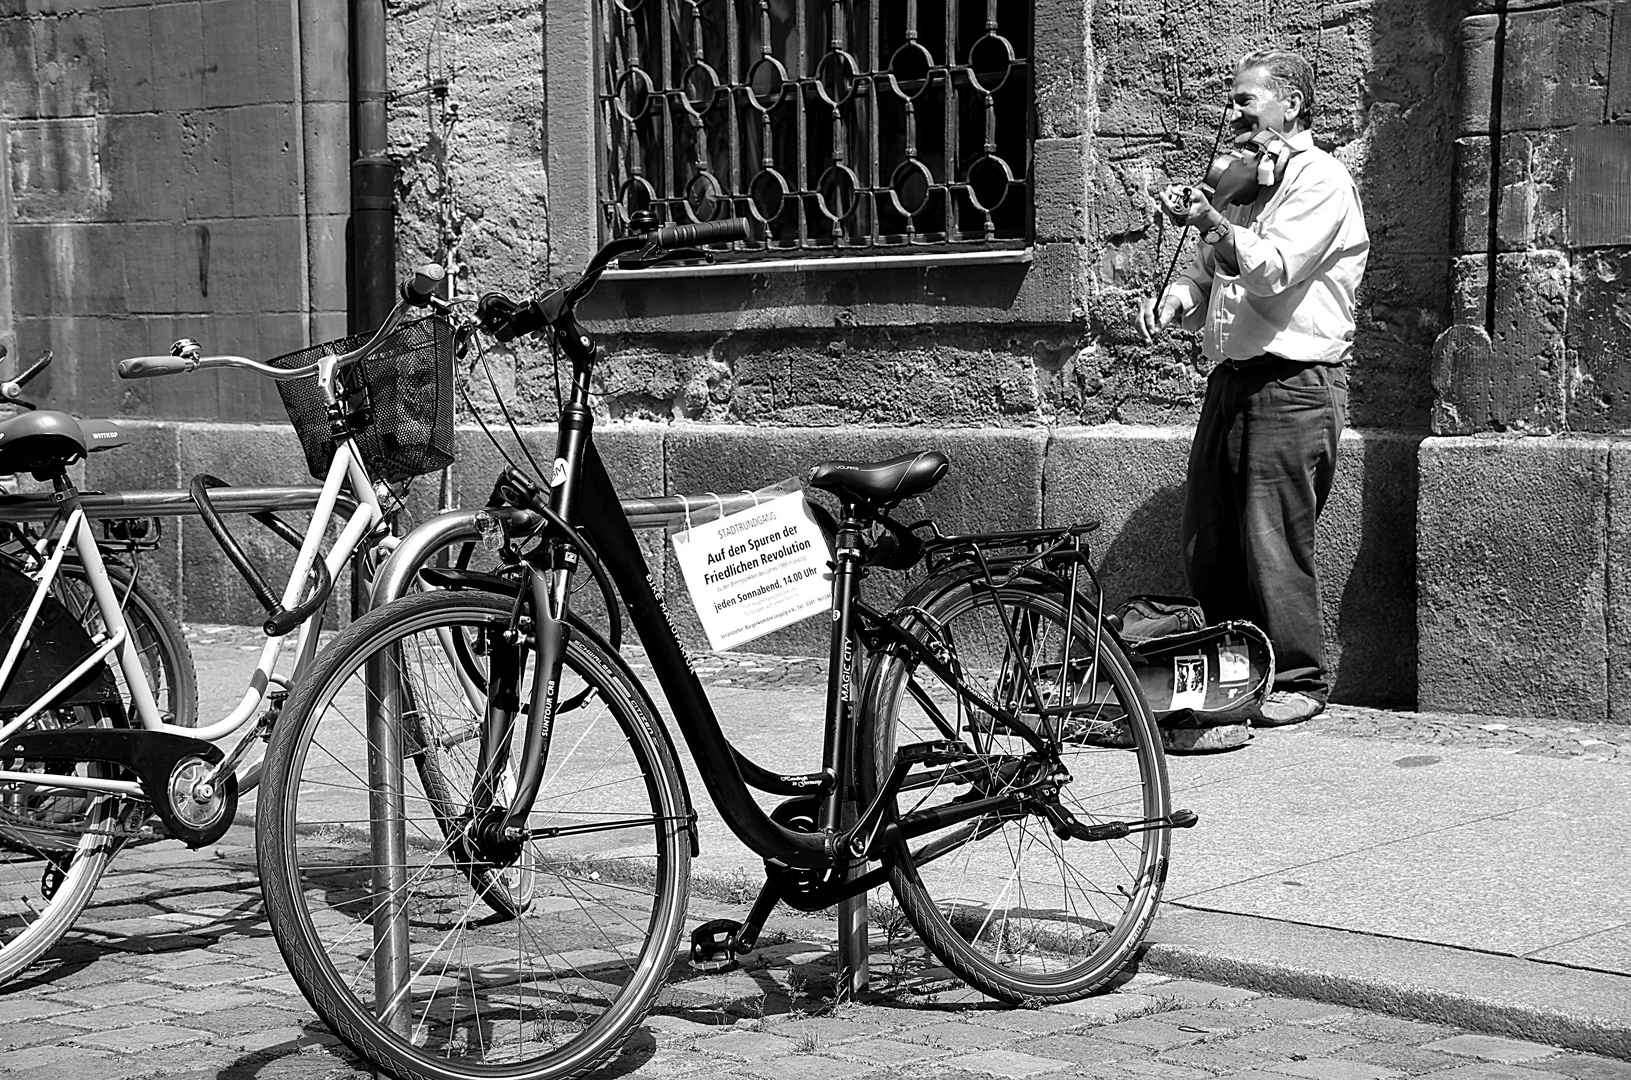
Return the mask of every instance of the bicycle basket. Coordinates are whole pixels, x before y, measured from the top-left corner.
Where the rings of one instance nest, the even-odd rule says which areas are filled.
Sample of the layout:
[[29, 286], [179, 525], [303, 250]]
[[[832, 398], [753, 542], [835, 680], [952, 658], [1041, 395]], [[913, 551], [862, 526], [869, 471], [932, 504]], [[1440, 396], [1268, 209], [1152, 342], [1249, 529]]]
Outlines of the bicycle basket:
[[[433, 316], [400, 325], [370, 357], [339, 372], [336, 392], [365, 465], [376, 479], [399, 481], [439, 470], [454, 461], [454, 331], [446, 320]], [[282, 400], [299, 437], [312, 476], [324, 479], [334, 456], [335, 444], [316, 376], [277, 383]], [[344, 354], [365, 344], [373, 336], [365, 332], [274, 358], [269, 363], [278, 368], [296, 368], [315, 362], [320, 356]]]

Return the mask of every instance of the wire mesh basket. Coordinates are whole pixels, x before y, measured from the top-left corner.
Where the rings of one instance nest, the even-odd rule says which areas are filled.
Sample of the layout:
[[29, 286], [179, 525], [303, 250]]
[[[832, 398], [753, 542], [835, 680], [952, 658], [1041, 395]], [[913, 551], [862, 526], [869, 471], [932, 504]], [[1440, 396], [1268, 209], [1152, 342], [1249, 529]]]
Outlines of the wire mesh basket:
[[[335, 390], [365, 465], [375, 478], [396, 482], [442, 469], [454, 461], [454, 331], [446, 320], [433, 316], [400, 325], [371, 356], [340, 371]], [[302, 444], [311, 475], [324, 479], [335, 454], [335, 441], [316, 376], [277, 383], [283, 402]], [[338, 355], [363, 346], [373, 335], [364, 333], [314, 346], [269, 360], [270, 365], [285, 369], [305, 366], [326, 355]]]

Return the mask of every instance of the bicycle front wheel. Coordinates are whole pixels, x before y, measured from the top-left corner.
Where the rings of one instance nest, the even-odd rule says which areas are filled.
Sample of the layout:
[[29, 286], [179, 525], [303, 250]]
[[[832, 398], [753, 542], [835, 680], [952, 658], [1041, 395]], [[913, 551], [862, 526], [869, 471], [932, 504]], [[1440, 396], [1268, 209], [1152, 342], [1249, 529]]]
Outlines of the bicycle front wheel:
[[[473, 801], [474, 768], [456, 762], [479, 751], [489, 672], [511, 612], [508, 599], [461, 591], [411, 595], [362, 618], [338, 637], [293, 694], [273, 733], [257, 828], [260, 867], [270, 923], [292, 973], [315, 1010], [351, 1048], [384, 1072], [412, 1078], [558, 1078], [578, 1075], [609, 1057], [644, 1016], [672, 961], [685, 912], [689, 864], [688, 810], [673, 759], [649, 702], [619, 657], [583, 629], [571, 629], [547, 749], [547, 765], [521, 854], [495, 870], [526, 866], [525, 903], [495, 904], [464, 824], [488, 807]], [[404, 770], [401, 810], [389, 810], [370, 783], [369, 709], [415, 714], [398, 717], [408, 755], [435, 753], [430, 766]], [[521, 716], [508, 743], [491, 751], [519, 765], [526, 724]], [[522, 702], [534, 667], [530, 648], [522, 658]], [[384, 842], [392, 829], [401, 829], [401, 843]]]
[[[1102, 986], [1123, 968], [1153, 919], [1167, 868], [1169, 828], [1159, 827], [1105, 839], [1060, 839], [1055, 809], [1084, 826], [1164, 818], [1169, 798], [1164, 755], [1155, 723], [1123, 651], [1090, 609], [1041, 583], [1021, 581], [993, 590], [980, 579], [928, 581], [901, 605], [909, 614], [904, 626], [956, 672], [971, 690], [1043, 733], [1046, 750], [1039, 750], [911, 656], [879, 653], [867, 671], [857, 763], [863, 806], [877, 793], [902, 747], [937, 740], [955, 741], [963, 760], [914, 769], [894, 803], [897, 815], [1007, 794], [1016, 798], [1001, 809], [894, 846], [890, 884], [904, 916], [943, 964], [986, 995], [1017, 1003], [1078, 999]], [[1062, 703], [1081, 706], [1066, 715], [1043, 715], [1040, 709]]]

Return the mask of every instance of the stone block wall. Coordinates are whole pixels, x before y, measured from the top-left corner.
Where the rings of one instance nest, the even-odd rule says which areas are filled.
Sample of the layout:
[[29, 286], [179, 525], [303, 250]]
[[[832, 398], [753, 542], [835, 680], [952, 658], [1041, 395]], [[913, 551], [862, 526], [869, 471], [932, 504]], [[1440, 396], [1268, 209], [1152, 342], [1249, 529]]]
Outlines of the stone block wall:
[[[1308, 52], [1318, 69], [1317, 135], [1358, 177], [1375, 246], [1359, 309], [1346, 465], [1330, 510], [1341, 521], [1322, 553], [1340, 583], [1358, 566], [1389, 583], [1387, 593], [1339, 587], [1328, 595], [1333, 648], [1341, 652], [1346, 700], [1407, 701], [1415, 683], [1362, 640], [1376, 625], [1399, 657], [1414, 657], [1415, 535], [1380, 504], [1415, 505], [1414, 451], [1434, 402], [1432, 343], [1475, 295], [1450, 247], [1473, 215], [1451, 169], [1477, 153], [1475, 137], [1457, 145], [1461, 52], [1476, 46], [1460, 6], [1365, 0], [1340, 5], [1223, 0], [1206, 8], [1147, 0], [1037, 0], [1034, 10], [1033, 244], [1026, 259], [970, 266], [919, 259], [878, 266], [815, 265], [703, 275], [683, 270], [609, 276], [584, 313], [607, 350], [599, 384], [603, 438], [661, 441], [662, 487], [736, 485], [736, 465], [888, 450], [925, 428], [968, 444], [986, 485], [1021, 501], [972, 498], [967, 507], [1028, 506], [1026, 520], [1061, 520], [1073, 507], [1072, 455], [1091, 450], [1107, 517], [1106, 573], [1126, 591], [1175, 587], [1176, 485], [1204, 381], [1193, 338], [1177, 333], [1148, 348], [1132, 331], [1132, 311], [1194, 240], [1156, 222], [1153, 193], [1204, 171], [1234, 57], [1266, 43]], [[261, 355], [337, 335], [343, 300], [345, 34], [331, 7], [308, 0], [269, 6], [238, 0], [87, 4], [67, 16], [0, 6], [0, 126], [5, 139], [0, 326], [101, 358], [152, 350], [185, 333], [225, 350]], [[452, 264], [461, 290], [527, 294], [571, 277], [598, 244], [594, 0], [469, 0], [458, 5], [388, 4], [392, 152], [399, 165], [398, 247], [404, 270], [427, 256]], [[164, 483], [212, 457], [199, 425], [281, 419], [271, 388], [235, 376], [114, 386], [99, 375], [48, 396], [128, 416], [176, 419], [174, 460], [152, 463]], [[533, 342], [487, 349], [469, 391], [490, 420], [501, 400], [522, 423], [546, 423], [556, 411], [549, 354]], [[238, 617], [223, 583], [185, 591], [193, 617]], [[1541, 281], [1511, 292], [1550, 311], [1560, 302]], [[458, 480], [483, 489], [486, 458], [477, 453]], [[283, 468], [270, 450], [247, 465], [255, 473]], [[1601, 264], [1596, 275], [1607, 289], [1618, 264]], [[1615, 323], [1601, 320], [1592, 332], [1610, 340]], [[759, 448], [739, 460], [740, 438]]]
[[1457, 123], [1451, 325], [1435, 344], [1433, 434], [1422, 446], [1420, 465], [1420, 681], [1423, 707], [1627, 721], [1631, 716], [1620, 688], [1631, 647], [1620, 628], [1627, 555], [1614, 523], [1619, 488], [1613, 477], [1631, 426], [1627, 357], [1631, 350], [1631, 53], [1631, 4], [1623, 2], [1497, 3], [1472, 2], [1460, 25], [1464, 81]]
[[174, 339], [194, 336], [211, 352], [266, 358], [344, 333], [349, 132], [346, 19], [327, 4], [241, 0], [104, 1], [78, 4], [0, 4], [0, 336], [18, 362], [52, 349], [58, 360], [30, 390], [37, 401], [90, 414], [254, 421], [283, 419], [277, 391], [264, 380], [233, 374], [122, 383], [112, 370], [123, 356], [166, 352]]
[[[806, 475], [812, 463], [827, 457], [882, 458], [931, 448], [946, 452], [953, 462], [945, 480], [928, 496], [902, 505], [901, 521], [930, 517], [946, 532], [1098, 520], [1090, 545], [1110, 607], [1136, 592], [1181, 592], [1182, 578], [1172, 523], [1180, 501], [1189, 436], [1168, 429], [1114, 425], [1022, 429], [895, 427], [848, 430], [638, 423], [600, 427], [595, 438], [616, 488], [625, 496], [752, 490]], [[1413, 557], [1415, 436], [1349, 432], [1343, 441], [1337, 489], [1320, 526], [1320, 568], [1334, 691], [1343, 700], [1407, 707], [1413, 704], [1416, 660], [1409, 636], [1396, 633], [1413, 618], [1417, 573]], [[93, 459], [85, 481], [100, 488], [172, 486], [199, 471], [211, 471], [244, 485], [285, 483], [301, 461], [292, 432], [276, 425], [131, 422], [132, 446]], [[160, 550], [144, 558], [145, 584], [199, 621], [258, 624], [263, 614], [199, 523], [170, 520]], [[675, 625], [690, 648], [707, 646], [667, 541], [668, 529], [637, 534]], [[460, 427], [453, 495], [462, 506], [482, 506], [504, 459], [479, 428]], [[811, 619], [759, 639], [745, 648], [798, 655], [825, 655], [827, 624]], [[292, 550], [244, 518], [232, 523], [252, 558], [274, 579], [292, 563]], [[912, 576], [878, 569], [864, 584], [870, 603], [886, 608], [902, 595]], [[541, 462], [552, 453], [554, 429], [530, 425], [520, 430], [526, 445]], [[421, 520], [436, 504], [436, 477], [417, 480], [410, 515]], [[178, 461], [170, 474], [149, 480], [152, 461]], [[499, 440], [510, 457], [525, 459], [507, 432]]]

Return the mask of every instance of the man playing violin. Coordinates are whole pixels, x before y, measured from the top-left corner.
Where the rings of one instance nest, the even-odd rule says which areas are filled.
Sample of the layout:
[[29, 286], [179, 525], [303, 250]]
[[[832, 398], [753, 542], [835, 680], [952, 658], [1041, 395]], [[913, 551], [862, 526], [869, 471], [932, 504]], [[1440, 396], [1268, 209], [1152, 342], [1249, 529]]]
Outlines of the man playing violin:
[[[1315, 563], [1315, 525], [1331, 487], [1347, 405], [1345, 362], [1353, 351], [1355, 292], [1367, 262], [1369, 242], [1358, 192], [1346, 167], [1311, 141], [1314, 87], [1312, 66], [1296, 53], [1264, 49], [1241, 58], [1233, 77], [1230, 120], [1245, 163], [1208, 174], [1216, 189], [1170, 187], [1161, 200], [1172, 216], [1203, 231], [1196, 260], [1157, 297], [1141, 301], [1138, 327], [1146, 341], [1175, 323], [1202, 333], [1202, 354], [1214, 363], [1190, 453], [1181, 544], [1189, 586], [1211, 620], [1246, 619], [1259, 624], [1272, 640], [1276, 659], [1275, 689], [1262, 708], [1262, 724], [1297, 723], [1323, 712], [1329, 693], [1323, 658], [1323, 622]], [[1268, 184], [1237, 183], [1244, 168]]]

